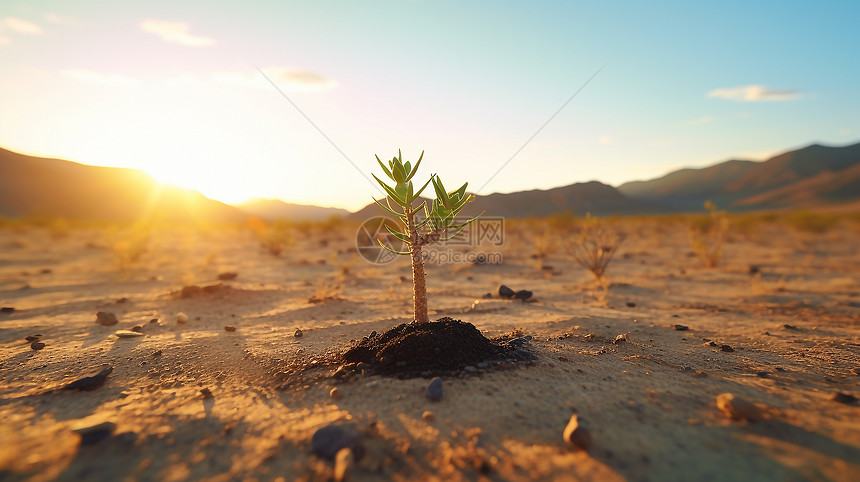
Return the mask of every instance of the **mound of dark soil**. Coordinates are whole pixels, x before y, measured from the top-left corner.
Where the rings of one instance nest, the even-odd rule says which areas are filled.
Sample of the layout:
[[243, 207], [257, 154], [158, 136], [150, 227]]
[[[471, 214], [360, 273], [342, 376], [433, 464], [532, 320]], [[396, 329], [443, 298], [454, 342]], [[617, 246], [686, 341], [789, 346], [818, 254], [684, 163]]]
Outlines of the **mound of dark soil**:
[[535, 358], [532, 354], [509, 344], [503, 339], [491, 340], [483, 336], [472, 324], [446, 317], [434, 322], [401, 324], [381, 334], [374, 332], [361, 340], [343, 354], [342, 358], [345, 363], [364, 363], [369, 365], [375, 374], [407, 377], [436, 375], [458, 371], [467, 366], [476, 366], [480, 363], [501, 360], [518, 361], [531, 360]]

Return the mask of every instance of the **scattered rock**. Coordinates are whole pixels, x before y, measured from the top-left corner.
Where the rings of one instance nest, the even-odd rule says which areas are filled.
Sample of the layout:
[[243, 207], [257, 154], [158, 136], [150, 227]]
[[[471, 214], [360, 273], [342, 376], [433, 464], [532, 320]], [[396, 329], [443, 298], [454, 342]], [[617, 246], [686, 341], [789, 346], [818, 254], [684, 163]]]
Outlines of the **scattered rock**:
[[80, 443], [82, 445], [92, 445], [110, 436], [116, 430], [116, 424], [109, 422], [104, 422], [97, 424], [83, 427], [73, 430], [76, 433], [81, 436]]
[[620, 343], [627, 342], [628, 340], [628, 334], [624, 333], [626, 334], [618, 334], [613, 341], [614, 344], [618, 344]]
[[769, 378], [770, 373], [767, 371], [759, 371], [755, 374], [759, 377], [762, 378]]
[[135, 332], [142, 333], [143, 329], [143, 326], [141, 325], [136, 325], [131, 328], [131, 331]]
[[500, 297], [507, 298], [512, 298], [517, 295], [516, 294], [513, 290], [505, 285], [501, 285], [498, 292]]
[[32, 342], [30, 346], [32, 350], [37, 351], [43, 349], [46, 345], [45, 343], [37, 340]]
[[689, 327], [685, 325], [679, 324], [675, 324], [673, 328], [677, 331], [688, 331], [689, 329]]
[[334, 423], [319, 429], [313, 434], [311, 442], [314, 453], [329, 460], [334, 460], [339, 451], [345, 448], [355, 449], [360, 446], [360, 434], [357, 427], [354, 423]]
[[97, 315], [96, 323], [106, 326], [111, 326], [117, 324], [118, 320], [115, 314], [110, 312], [98, 312]]
[[42, 335], [40, 334], [35, 334], [31, 335], [28, 335], [25, 339], [27, 342], [32, 343], [32, 342], [40, 340], [40, 339]]
[[707, 346], [716, 347], [717, 345], [717, 343], [713, 341], [709, 341], [707, 344]]
[[493, 297], [492, 293], [486, 293], [481, 297], [484, 299], [492, 299]]
[[202, 399], [209, 399], [214, 397], [213, 393], [211, 391], [208, 387], [205, 387], [199, 390], [199, 397]]
[[478, 371], [478, 369], [474, 366], [466, 366], [462, 369], [465, 371], [470, 373], [474, 373]]
[[338, 399], [342, 398], [343, 394], [338, 388], [339, 387], [333, 387], [329, 392], [329, 394], [330, 398], [334, 399]]
[[117, 304], [123, 304], [128, 302], [129, 300], [129, 298], [127, 297], [123, 297], [118, 299], [114, 302]]
[[717, 408], [721, 410], [727, 417], [738, 420], [756, 421], [762, 419], [762, 411], [757, 405], [741, 397], [731, 393], [723, 393], [717, 396], [716, 401]]
[[636, 303], [632, 302], [628, 302], [627, 301], [626, 306], [632, 308], [636, 307]]
[[760, 273], [760, 267], [755, 265], [750, 265], [749, 268], [749, 273], [750, 275], [754, 275]]
[[784, 324], [783, 327], [788, 330], [798, 330], [797, 326], [788, 324]]
[[227, 281], [234, 280], [238, 277], [238, 273], [234, 272], [226, 272], [218, 274], [217, 279], [221, 281]]
[[726, 344], [722, 344], [719, 349], [723, 352], [730, 352], [730, 353], [735, 351], [732, 346]]
[[508, 341], [507, 344], [510, 346], [519, 348], [529, 342], [532, 338], [531, 336], [522, 336]]
[[16, 310], [15, 309], [14, 307], [3, 307], [1, 308], [0, 309], [0, 313], [6, 314], [8, 313], [12, 313]]
[[158, 324], [160, 323], [160, 319], [158, 318], [152, 318], [150, 321], [151, 324]]
[[296, 329], [295, 334], [294, 332], [294, 337], [298, 338], [303, 336], [303, 333], [301, 329]]
[[348, 447], [345, 447], [337, 452], [335, 456], [334, 478], [335, 482], [342, 482], [346, 480], [348, 472], [351, 470], [355, 462], [352, 449]]
[[855, 404], [859, 399], [854, 395], [842, 392], [838, 392], [831, 395], [831, 400], [840, 403], [851, 405]]
[[110, 365], [104, 365], [99, 371], [87, 376], [78, 379], [62, 387], [65, 390], [93, 390], [103, 385], [108, 375], [114, 370]]
[[592, 445], [592, 436], [589, 429], [579, 418], [577, 414], [573, 414], [563, 432], [563, 438], [565, 442], [573, 446], [586, 451], [590, 449]]
[[115, 335], [120, 338], [132, 338], [144, 336], [143, 333], [129, 330], [119, 330], [115, 332]]
[[426, 395], [430, 400], [437, 401], [441, 400], [443, 396], [443, 383], [441, 378], [436, 377], [431, 380], [426, 389]]
[[235, 332], [236, 330], [237, 329], [233, 326], [229, 325], [225, 325], [224, 327], [225, 331], [230, 332]]
[[178, 314], [177, 312], [176, 319], [177, 323], [183, 324], [188, 322], [189, 320], [189, 316], [183, 312], [179, 312]]
[[531, 298], [533, 294], [532, 291], [524, 290], [518, 290], [514, 295], [515, 298], [519, 299], [524, 302]]
[[435, 416], [434, 412], [427, 410], [422, 413], [422, 419], [425, 421], [430, 422], [434, 420], [435, 420]]

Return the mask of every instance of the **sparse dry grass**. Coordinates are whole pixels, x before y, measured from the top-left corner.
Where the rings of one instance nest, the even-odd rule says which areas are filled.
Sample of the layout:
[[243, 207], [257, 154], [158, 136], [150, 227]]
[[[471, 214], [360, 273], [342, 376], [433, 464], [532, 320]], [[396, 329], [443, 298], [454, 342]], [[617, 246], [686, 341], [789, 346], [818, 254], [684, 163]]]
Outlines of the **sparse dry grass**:
[[569, 253], [579, 265], [591, 272], [597, 280], [603, 280], [608, 266], [621, 243], [623, 242], [625, 236], [610, 228], [604, 223], [596, 218], [588, 216], [581, 225], [579, 234], [567, 248]]
[[719, 211], [715, 205], [709, 201], [705, 203], [705, 207], [709, 212], [707, 216], [693, 218], [690, 223], [689, 228], [690, 239], [694, 250], [705, 263], [709, 267], [716, 267], [720, 260], [723, 246], [725, 242], [730, 223], [726, 211]]

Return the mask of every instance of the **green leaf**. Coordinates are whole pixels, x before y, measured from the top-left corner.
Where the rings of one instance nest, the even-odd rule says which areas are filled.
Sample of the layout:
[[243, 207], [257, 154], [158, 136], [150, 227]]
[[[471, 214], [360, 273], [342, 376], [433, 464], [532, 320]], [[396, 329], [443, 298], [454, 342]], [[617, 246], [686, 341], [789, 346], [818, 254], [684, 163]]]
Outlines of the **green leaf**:
[[461, 198], [465, 196], [465, 191], [468, 184], [468, 182], [467, 182], [456, 191], [454, 192], [458, 195], [457, 196]]
[[382, 208], [392, 214], [399, 217], [402, 217], [402, 214], [395, 211], [388, 206], [382, 205], [379, 201], [374, 198], [373, 197], [374, 202]]
[[431, 181], [429, 179], [426, 184], [421, 187], [415, 195], [413, 199], [417, 199], [426, 187], [429, 185]]
[[409, 237], [407, 234], [397, 231], [392, 228], [387, 224], [383, 224], [390, 234], [391, 234], [402, 241], [408, 244], [408, 245], [412, 245]]
[[411, 182], [407, 182], [407, 195], [406, 200], [407, 204], [411, 205], [415, 198], [413, 191], [413, 183]]
[[392, 249], [384, 244], [383, 244], [381, 240], [377, 239], [378, 242], [382, 248], [394, 254], [401, 255], [409, 255], [412, 253], [408, 251], [404, 252], [396, 251]]
[[442, 183], [441, 178], [437, 175], [433, 180], [434, 188], [436, 192], [437, 198], [442, 205], [446, 207], [450, 206], [450, 201]]
[[390, 197], [399, 205], [405, 208], [406, 205], [404, 200], [398, 196], [394, 189], [393, 189], [383, 182], [377, 177], [373, 173], [372, 175], [377, 181], [385, 190]]
[[394, 179], [390, 170], [387, 168], [385, 166], [378, 157], [377, 155], [376, 158], [380, 166], [383, 170], [384, 172], [389, 178]]
[[408, 179], [411, 179], [416, 173], [421, 162], [423, 158], [424, 151], [423, 150], [416, 164], [409, 174]]
[[466, 226], [465, 225], [461, 225], [456, 231], [453, 235], [441, 238], [440, 237], [440, 241], [446, 241], [450, 240], [454, 238], [458, 235], [464, 230]]
[[478, 219], [481, 216], [486, 212], [482, 211], [481, 213], [470, 219], [462, 223], [455, 225], [450, 226], [448, 227], [453, 228], [464, 227]]

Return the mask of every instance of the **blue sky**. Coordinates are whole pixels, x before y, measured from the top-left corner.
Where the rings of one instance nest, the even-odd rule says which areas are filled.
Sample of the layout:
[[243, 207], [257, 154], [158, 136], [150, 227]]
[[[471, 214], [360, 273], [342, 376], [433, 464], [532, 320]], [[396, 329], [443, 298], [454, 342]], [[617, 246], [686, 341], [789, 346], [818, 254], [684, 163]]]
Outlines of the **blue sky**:
[[[860, 31], [856, 27], [860, 4], [856, 2], [477, 2], [436, 1], [188, 2], [9, 1], [0, 7], [0, 147], [91, 164], [140, 168], [160, 180], [192, 188], [228, 203], [258, 197], [358, 209], [379, 193], [367, 180], [377, 168], [373, 154], [389, 159], [400, 148], [408, 160], [425, 150], [424, 176], [439, 172], [451, 187], [466, 181], [481, 194], [551, 187], [592, 180], [615, 185], [631, 180], [652, 178], [681, 167], [706, 165], [732, 158], [758, 159], [813, 142], [841, 145], [860, 141]], [[510, 158], [596, 71], [598, 75], [514, 157]], [[256, 70], [258, 66], [305, 115], [301, 113]]]

